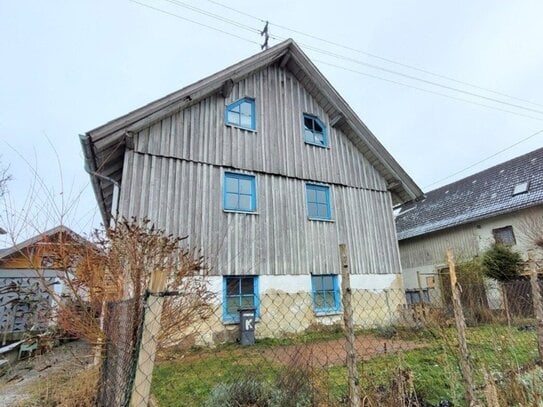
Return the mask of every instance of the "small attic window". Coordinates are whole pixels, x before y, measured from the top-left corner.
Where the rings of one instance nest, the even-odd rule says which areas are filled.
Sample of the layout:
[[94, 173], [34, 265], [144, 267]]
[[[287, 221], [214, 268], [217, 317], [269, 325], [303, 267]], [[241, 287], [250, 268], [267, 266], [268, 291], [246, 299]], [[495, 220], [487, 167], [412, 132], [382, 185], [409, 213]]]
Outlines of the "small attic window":
[[310, 115], [304, 113], [303, 118], [303, 123], [304, 139], [305, 143], [314, 145], [320, 147], [327, 147], [328, 145], [327, 133], [325, 124], [316, 116]]
[[514, 188], [512, 196], [513, 194], [513, 196], [528, 192], [529, 183], [528, 182], [525, 182], [517, 184]]
[[255, 100], [250, 98], [243, 98], [236, 101], [227, 106], [225, 112], [225, 120], [226, 124], [248, 130], [256, 130], [255, 105]]

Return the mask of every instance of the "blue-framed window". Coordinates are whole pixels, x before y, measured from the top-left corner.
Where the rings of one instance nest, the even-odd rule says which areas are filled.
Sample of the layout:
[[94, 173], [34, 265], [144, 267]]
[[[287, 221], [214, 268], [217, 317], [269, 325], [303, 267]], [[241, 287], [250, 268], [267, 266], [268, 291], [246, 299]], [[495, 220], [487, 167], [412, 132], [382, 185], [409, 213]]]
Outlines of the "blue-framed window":
[[226, 124], [250, 130], [256, 130], [256, 119], [255, 100], [250, 98], [243, 98], [236, 101], [227, 106], [225, 112], [225, 122]]
[[304, 141], [309, 144], [315, 145], [321, 147], [327, 147], [328, 145], [327, 132], [326, 127], [322, 121], [316, 116], [305, 114], [303, 115], [304, 133]]
[[226, 322], [239, 322], [239, 308], [256, 308], [256, 317], [259, 318], [259, 305], [258, 282], [258, 276], [225, 276], [223, 279], [223, 320]]
[[237, 173], [226, 172], [224, 175], [223, 196], [223, 207], [225, 211], [248, 212], [256, 212], [256, 183], [255, 176]]
[[317, 313], [335, 313], [339, 312], [341, 308], [340, 303], [340, 295], [338, 283], [338, 275], [311, 275], [312, 287], [312, 291], [314, 311]]
[[312, 184], [306, 184], [306, 191], [307, 213], [309, 219], [318, 220], [331, 220], [332, 215], [330, 199], [330, 188], [327, 186]]

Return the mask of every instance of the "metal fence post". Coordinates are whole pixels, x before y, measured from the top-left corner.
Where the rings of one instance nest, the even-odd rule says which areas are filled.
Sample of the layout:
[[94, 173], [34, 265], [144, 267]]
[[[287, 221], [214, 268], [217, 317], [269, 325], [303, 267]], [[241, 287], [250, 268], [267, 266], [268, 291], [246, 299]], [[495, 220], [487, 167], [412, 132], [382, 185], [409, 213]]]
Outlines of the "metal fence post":
[[347, 360], [346, 360], [348, 371], [349, 393], [349, 405], [352, 407], [361, 407], [361, 402], [359, 384], [360, 380], [357, 368], [357, 356], [355, 346], [355, 339], [353, 319], [352, 300], [352, 294], [350, 284], [350, 272], [349, 268], [347, 248], [345, 244], [339, 244], [340, 253], [342, 280], [341, 286], [342, 290], [343, 316], [344, 317], [347, 352]]
[[452, 250], [448, 248], [447, 255], [447, 259], [449, 268], [453, 307], [458, 336], [460, 355], [460, 362], [464, 384], [465, 396], [468, 407], [476, 406], [476, 401], [473, 382], [473, 377], [469, 360], [469, 355], [466, 337], [466, 327], [464, 315], [460, 297], [460, 291], [458, 285], [453, 254]]
[[155, 270], [151, 276], [149, 291], [150, 294], [147, 300], [143, 322], [143, 329], [135, 377], [130, 402], [130, 407], [147, 407], [149, 403], [151, 383], [156, 353], [158, 335], [161, 325], [161, 317], [164, 299], [163, 296], [154, 295], [165, 291], [168, 275], [167, 270]]

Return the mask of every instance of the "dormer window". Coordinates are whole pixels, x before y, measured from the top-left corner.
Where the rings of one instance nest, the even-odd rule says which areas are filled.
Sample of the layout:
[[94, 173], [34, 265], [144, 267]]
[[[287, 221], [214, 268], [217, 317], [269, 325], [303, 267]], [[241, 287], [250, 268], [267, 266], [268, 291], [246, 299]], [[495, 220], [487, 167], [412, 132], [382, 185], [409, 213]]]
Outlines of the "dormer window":
[[303, 115], [304, 127], [304, 140], [306, 143], [321, 147], [327, 147], [328, 143], [326, 127], [322, 121], [316, 116], [305, 114]]
[[528, 186], [529, 186], [528, 182], [518, 183], [514, 188], [512, 196], [513, 194], [513, 196], [528, 192]]
[[255, 100], [250, 98], [244, 98], [234, 102], [226, 107], [225, 116], [225, 124], [249, 130], [256, 130], [255, 105]]

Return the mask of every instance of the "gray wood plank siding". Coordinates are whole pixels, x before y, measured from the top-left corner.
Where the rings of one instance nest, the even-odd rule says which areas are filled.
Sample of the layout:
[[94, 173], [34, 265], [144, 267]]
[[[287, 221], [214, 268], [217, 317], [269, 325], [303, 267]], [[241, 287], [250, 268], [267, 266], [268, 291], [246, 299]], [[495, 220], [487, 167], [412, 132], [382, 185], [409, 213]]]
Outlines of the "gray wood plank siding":
[[[392, 213], [392, 202], [384, 180], [341, 131], [328, 127], [329, 148], [314, 147], [303, 142], [301, 115], [305, 112], [317, 115], [328, 124], [329, 120], [323, 110], [289, 72], [272, 66], [257, 73], [236, 84], [228, 100], [217, 95], [166, 118], [137, 134], [133, 150], [126, 150], [121, 190], [120, 213], [125, 216], [148, 217], [159, 227], [174, 235], [189, 236], [189, 245], [201, 249], [212, 267], [212, 274], [275, 274], [340, 273], [338, 243], [348, 243], [353, 274], [384, 274], [400, 272], [398, 247]], [[257, 182], [257, 214], [247, 214], [223, 212], [223, 172], [233, 170], [254, 174]], [[307, 220], [305, 185], [307, 181], [322, 182], [331, 186], [332, 222]], [[244, 96], [256, 98], [257, 130], [253, 132], [225, 126], [224, 111], [226, 105]]]
[[[386, 190], [386, 183], [377, 171], [342, 132], [328, 125], [330, 119], [314, 99], [288, 71], [271, 66], [236, 84], [227, 100], [218, 95], [207, 98], [188, 108], [155, 124], [148, 129], [138, 133], [135, 145], [137, 151], [248, 170], [263, 172], [381, 190]], [[254, 132], [224, 125], [224, 110], [226, 105], [245, 96], [254, 98], [256, 102], [257, 128]], [[302, 113], [318, 115], [328, 126], [329, 148], [321, 148], [305, 144], [302, 135]]]
[[467, 259], [472, 257], [478, 253], [478, 243], [476, 234], [473, 231], [473, 225], [468, 225], [449, 229], [443, 232], [432, 233], [419, 237], [403, 240], [399, 242], [402, 268], [406, 269], [420, 266], [446, 263], [446, 253], [448, 248], [452, 248], [457, 259]]

